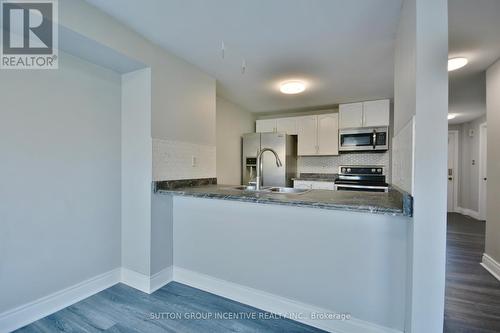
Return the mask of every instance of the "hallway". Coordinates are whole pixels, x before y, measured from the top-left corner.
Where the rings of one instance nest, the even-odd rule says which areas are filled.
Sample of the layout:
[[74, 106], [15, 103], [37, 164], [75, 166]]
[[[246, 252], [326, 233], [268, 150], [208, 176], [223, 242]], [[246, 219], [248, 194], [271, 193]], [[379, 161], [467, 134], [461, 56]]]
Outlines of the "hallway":
[[485, 223], [456, 213], [448, 213], [447, 248], [446, 279], [445, 312], [444, 333], [485, 333], [500, 332], [500, 283], [480, 265], [485, 243]]

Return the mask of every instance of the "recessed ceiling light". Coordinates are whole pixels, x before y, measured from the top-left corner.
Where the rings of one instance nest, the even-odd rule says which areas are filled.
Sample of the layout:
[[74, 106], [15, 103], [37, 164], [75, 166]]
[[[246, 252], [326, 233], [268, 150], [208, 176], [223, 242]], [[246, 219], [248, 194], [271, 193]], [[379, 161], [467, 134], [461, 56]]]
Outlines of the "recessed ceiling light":
[[456, 118], [456, 115], [454, 114], [448, 114], [448, 120], [450, 120]]
[[463, 67], [468, 64], [468, 59], [460, 57], [461, 58], [453, 58], [448, 60], [448, 71], [453, 71], [459, 69]]
[[304, 82], [295, 80], [291, 81], [288, 81], [281, 83], [280, 87], [280, 91], [284, 94], [297, 94], [302, 92], [305, 90], [305, 86]]

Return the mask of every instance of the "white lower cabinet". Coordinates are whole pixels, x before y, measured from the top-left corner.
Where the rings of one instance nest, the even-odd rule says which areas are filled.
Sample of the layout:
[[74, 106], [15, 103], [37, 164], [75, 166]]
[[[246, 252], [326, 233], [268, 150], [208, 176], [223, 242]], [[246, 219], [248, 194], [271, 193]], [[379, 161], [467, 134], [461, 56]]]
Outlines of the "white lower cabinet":
[[317, 189], [330, 190], [334, 190], [334, 182], [316, 181], [312, 181], [294, 180], [294, 188], [303, 189]]

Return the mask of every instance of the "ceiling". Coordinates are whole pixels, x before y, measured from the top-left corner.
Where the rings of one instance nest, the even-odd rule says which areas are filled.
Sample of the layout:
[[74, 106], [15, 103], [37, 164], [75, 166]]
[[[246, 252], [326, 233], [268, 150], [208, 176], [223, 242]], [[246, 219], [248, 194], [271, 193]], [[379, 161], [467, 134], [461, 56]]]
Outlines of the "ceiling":
[[[86, 0], [132, 28], [150, 40], [200, 68], [217, 79], [217, 93], [253, 112], [278, 111], [336, 104], [343, 102], [393, 97], [393, 51], [402, 0], [219, 0], [215, 1], [195, 0]], [[307, 82], [307, 91], [298, 95], [284, 95], [279, 92], [279, 82], [288, 79], [301, 79]], [[240, 72], [243, 58], [247, 65], [245, 73]], [[225, 44], [225, 55], [223, 60], [221, 49], [222, 40]]]
[[500, 0], [449, 0], [449, 57], [465, 57], [469, 59], [469, 63], [466, 67], [450, 73], [450, 111], [458, 116], [449, 123], [462, 123], [477, 118], [485, 113], [485, 81], [484, 71], [500, 57]]

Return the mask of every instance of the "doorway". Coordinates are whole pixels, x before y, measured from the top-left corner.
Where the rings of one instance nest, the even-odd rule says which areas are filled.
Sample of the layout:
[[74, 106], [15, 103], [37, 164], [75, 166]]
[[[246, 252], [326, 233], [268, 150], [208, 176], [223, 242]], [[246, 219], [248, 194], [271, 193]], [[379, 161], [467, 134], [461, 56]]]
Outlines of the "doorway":
[[448, 183], [447, 208], [448, 212], [454, 212], [457, 210], [458, 202], [458, 146], [459, 130], [450, 130], [448, 133], [448, 171], [447, 175], [448, 179]]
[[479, 216], [481, 220], [486, 220], [486, 210], [487, 174], [487, 123], [480, 124], [479, 143], [479, 197], [478, 202]]

